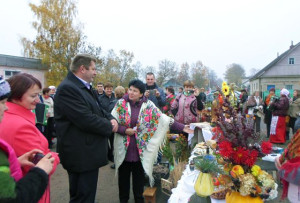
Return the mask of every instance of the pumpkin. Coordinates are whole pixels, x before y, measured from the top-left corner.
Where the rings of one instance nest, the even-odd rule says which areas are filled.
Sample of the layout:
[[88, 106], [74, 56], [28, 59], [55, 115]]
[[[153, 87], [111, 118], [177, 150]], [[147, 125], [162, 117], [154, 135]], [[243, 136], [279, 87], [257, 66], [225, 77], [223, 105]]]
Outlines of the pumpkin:
[[244, 196], [240, 195], [240, 193], [233, 191], [232, 192], [228, 192], [226, 195], [226, 203], [263, 203], [262, 199], [260, 197], [256, 197], [254, 198], [250, 196]]

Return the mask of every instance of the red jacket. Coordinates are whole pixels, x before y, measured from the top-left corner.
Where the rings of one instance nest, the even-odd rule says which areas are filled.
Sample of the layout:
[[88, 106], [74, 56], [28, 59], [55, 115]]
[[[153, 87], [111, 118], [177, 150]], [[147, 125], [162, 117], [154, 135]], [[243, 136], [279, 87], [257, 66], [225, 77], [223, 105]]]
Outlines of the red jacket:
[[[7, 102], [8, 110], [4, 114], [3, 120], [0, 124], [0, 137], [8, 143], [13, 148], [16, 153], [17, 157], [18, 157], [29, 151], [33, 149], [40, 149], [46, 154], [50, 152], [48, 148], [48, 141], [40, 131], [36, 128], [35, 123], [35, 114], [29, 110], [17, 104], [11, 102]], [[42, 197], [39, 202], [48, 203], [50, 202], [50, 188], [48, 184], [47, 189]], [[58, 165], [60, 161], [57, 153], [51, 151], [52, 157], [56, 158], [55, 159], [53, 169], [49, 175], [53, 174], [56, 169], [57, 163]], [[31, 169], [25, 166], [22, 170], [24, 175]]]

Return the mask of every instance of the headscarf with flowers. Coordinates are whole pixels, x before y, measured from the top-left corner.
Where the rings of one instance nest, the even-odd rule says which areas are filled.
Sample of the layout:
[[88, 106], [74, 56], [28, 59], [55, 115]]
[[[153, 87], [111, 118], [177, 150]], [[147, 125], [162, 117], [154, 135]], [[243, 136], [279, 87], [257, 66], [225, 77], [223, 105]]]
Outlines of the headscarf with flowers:
[[288, 188], [289, 183], [294, 183], [292, 184], [300, 185], [300, 130], [298, 130], [294, 135], [294, 136], [289, 144], [280, 157], [280, 161], [282, 165], [279, 171], [280, 176], [283, 183], [283, 188], [282, 199], [283, 199], [287, 196]]
[[[171, 119], [171, 118], [162, 113], [155, 105], [152, 101], [148, 100], [143, 103], [140, 110], [136, 127], [136, 135], [135, 133], [136, 142], [140, 158], [145, 172], [149, 177], [150, 185], [154, 185], [154, 180], [152, 174], [153, 169], [153, 165], [157, 157], [158, 151], [160, 146], [164, 143]], [[114, 142], [114, 160], [116, 167], [116, 174], [118, 168], [123, 162], [125, 158], [126, 154], [130, 141], [130, 135], [125, 136], [115, 133]], [[120, 99], [115, 106], [112, 112], [112, 114], [117, 120], [119, 124], [128, 127], [134, 127], [130, 125], [131, 113], [130, 104], [124, 99]]]

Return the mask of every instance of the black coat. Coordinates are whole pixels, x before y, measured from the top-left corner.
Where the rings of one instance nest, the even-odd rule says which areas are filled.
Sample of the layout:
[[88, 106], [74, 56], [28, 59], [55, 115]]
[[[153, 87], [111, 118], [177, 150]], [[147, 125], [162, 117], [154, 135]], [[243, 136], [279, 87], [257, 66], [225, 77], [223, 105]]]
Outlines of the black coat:
[[55, 99], [54, 109], [57, 137], [57, 151], [59, 154], [62, 165], [67, 170], [71, 172], [84, 172], [96, 169], [107, 164], [108, 137], [112, 134], [112, 126], [110, 122], [113, 117], [102, 108], [97, 97], [96, 92], [87, 88], [73, 73], [69, 72], [66, 78], [59, 86], [56, 92]]
[[113, 109], [115, 105], [117, 100], [115, 98], [113, 94], [112, 94], [110, 98], [104, 93], [103, 95], [102, 93], [102, 95], [98, 97], [101, 105], [107, 112], [111, 112]]

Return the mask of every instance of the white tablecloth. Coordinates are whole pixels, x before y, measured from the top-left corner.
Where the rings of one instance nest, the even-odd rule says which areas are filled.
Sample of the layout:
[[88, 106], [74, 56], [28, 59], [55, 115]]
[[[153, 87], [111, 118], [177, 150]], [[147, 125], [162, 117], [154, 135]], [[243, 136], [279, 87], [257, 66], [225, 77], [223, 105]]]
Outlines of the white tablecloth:
[[[203, 136], [205, 140], [206, 142], [206, 140], [210, 140], [212, 138], [211, 127], [209, 123], [205, 122], [200, 122], [202, 123], [191, 123], [190, 125], [190, 129], [194, 130], [197, 127], [202, 129]], [[191, 144], [191, 140], [194, 136], [194, 133], [190, 133], [192, 134], [189, 134], [188, 139], [189, 144]]]
[[[181, 179], [178, 181], [177, 186], [177, 187], [172, 189], [172, 194], [169, 199], [168, 202], [169, 203], [187, 203], [190, 197], [195, 193], [194, 186], [195, 183], [197, 179], [199, 172], [198, 170], [191, 171], [188, 164], [187, 166], [186, 164], [186, 168], [183, 172]], [[225, 203], [225, 200], [221, 200], [211, 199], [211, 202], [214, 203]], [[195, 156], [192, 151], [192, 155], [189, 159], [190, 162]]]

